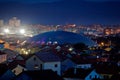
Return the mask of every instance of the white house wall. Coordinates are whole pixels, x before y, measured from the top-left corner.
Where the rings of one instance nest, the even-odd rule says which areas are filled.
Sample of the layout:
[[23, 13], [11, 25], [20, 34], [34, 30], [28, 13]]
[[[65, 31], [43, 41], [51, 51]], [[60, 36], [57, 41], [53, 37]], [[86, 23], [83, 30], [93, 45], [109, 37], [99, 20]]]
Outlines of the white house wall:
[[[41, 65], [42, 63], [42, 68], [43, 70], [50, 69], [56, 72], [57, 72], [57, 74], [61, 75], [61, 62], [60, 61], [54, 62], [42, 62], [38, 57], [34, 55], [35, 56], [33, 56], [26, 61], [26, 69], [29, 70], [40, 70]], [[35, 68], [36, 63], [38, 66], [38, 68]], [[54, 66], [57, 64], [57, 67]], [[33, 59], [36, 58], [36, 60]]]
[[[47, 62], [45, 63], [44, 64], [44, 69], [52, 69], [53, 71], [57, 72], [58, 75], [61, 75], [61, 62]], [[57, 64], [57, 67], [54, 66]]]

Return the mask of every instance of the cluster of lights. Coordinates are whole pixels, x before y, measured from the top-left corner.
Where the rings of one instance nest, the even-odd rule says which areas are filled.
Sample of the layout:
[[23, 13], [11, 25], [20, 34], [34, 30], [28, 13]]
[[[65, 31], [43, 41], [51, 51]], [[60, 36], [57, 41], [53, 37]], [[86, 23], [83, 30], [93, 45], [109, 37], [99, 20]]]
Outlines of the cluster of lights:
[[6, 33], [9, 33], [9, 29], [4, 29], [5, 34]]
[[57, 41], [51, 42], [53, 41], [49, 41], [45, 44], [50, 45], [52, 44], [55, 45], [59, 43]]
[[23, 47], [21, 50], [22, 54], [28, 55], [31, 51], [30, 49], [28, 50], [24, 49]]
[[[24, 34], [25, 34], [25, 29], [21, 29], [20, 28], [19, 33]], [[10, 33], [10, 30], [7, 28], [8, 29], [4, 29], [5, 34], [6, 33]]]

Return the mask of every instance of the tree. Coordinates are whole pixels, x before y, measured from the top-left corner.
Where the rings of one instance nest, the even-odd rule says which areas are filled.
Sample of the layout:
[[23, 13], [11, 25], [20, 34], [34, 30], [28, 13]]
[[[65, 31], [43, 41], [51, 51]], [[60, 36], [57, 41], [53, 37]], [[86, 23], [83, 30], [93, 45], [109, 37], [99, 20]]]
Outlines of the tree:
[[87, 46], [83, 43], [77, 43], [73, 45], [74, 49], [78, 51], [83, 51], [87, 49]]

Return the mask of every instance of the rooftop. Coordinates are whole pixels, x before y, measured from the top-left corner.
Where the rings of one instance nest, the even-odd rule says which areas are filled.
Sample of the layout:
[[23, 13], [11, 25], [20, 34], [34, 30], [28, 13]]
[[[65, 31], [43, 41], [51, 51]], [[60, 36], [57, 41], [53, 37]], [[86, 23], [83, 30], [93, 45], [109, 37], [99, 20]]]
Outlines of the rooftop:
[[60, 61], [60, 58], [55, 54], [51, 52], [38, 52], [34, 54], [41, 60], [45, 62], [53, 62]]

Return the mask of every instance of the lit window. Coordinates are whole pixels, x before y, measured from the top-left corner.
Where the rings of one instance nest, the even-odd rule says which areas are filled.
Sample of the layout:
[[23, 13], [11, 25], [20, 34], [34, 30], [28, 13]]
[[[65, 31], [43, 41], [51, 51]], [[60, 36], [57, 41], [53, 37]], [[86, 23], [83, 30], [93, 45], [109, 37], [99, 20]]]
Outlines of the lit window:
[[38, 69], [39, 67], [36, 63], [34, 66], [35, 69]]

